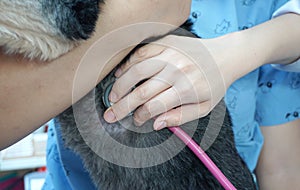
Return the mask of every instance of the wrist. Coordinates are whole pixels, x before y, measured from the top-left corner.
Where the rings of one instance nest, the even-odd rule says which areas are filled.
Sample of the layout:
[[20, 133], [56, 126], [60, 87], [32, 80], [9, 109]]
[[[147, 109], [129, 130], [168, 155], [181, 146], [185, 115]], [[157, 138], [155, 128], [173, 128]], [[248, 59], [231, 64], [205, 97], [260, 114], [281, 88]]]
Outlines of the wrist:
[[252, 43], [244, 32], [235, 32], [217, 38], [211, 39], [203, 40], [204, 45], [207, 47], [219, 68], [227, 88], [235, 81], [254, 70], [259, 67], [263, 64], [265, 59], [264, 54], [260, 54], [257, 49], [250, 45]]

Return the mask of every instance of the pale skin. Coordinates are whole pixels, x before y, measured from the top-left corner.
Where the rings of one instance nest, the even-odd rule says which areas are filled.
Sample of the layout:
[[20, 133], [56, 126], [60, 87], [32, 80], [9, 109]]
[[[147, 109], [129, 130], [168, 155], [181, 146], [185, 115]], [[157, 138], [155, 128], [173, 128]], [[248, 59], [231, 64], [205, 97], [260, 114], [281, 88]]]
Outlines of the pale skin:
[[[97, 24], [93, 37], [69, 53], [49, 63], [41, 63], [38, 61], [25, 60], [22, 56], [9, 56], [0, 51], [0, 128], [2, 132], [0, 134], [0, 150], [10, 145], [24, 137], [43, 124], [63, 111], [95, 87], [95, 78], [90, 78], [89, 71], [99, 70], [105, 63], [98, 59], [96, 64], [90, 64], [87, 70], [86, 76], [87, 80], [79, 87], [80, 91], [74, 100], [72, 97], [72, 90], [74, 77], [82, 57], [94, 42], [106, 34], [120, 27], [135, 23], [146, 22], [159, 22], [166, 23], [177, 26], [181, 25], [188, 17], [190, 9], [190, 0], [171, 0], [157, 1], [141, 0], [137, 1], [123, 0], [107, 1], [102, 8], [102, 12]], [[98, 82], [126, 56], [130, 49], [130, 47], [120, 53], [107, 64], [100, 76], [96, 76]], [[147, 32], [141, 32], [135, 35], [135, 40], [140, 41], [151, 36], [169, 32], [170, 29], [161, 30], [157, 27]], [[118, 41], [110, 44], [111, 46], [118, 45]], [[112, 51], [112, 55], [116, 53]]]
[[298, 147], [300, 143], [300, 120], [298, 120], [284, 124], [275, 126], [265, 126], [261, 128], [264, 136], [264, 146], [260, 156], [257, 168], [257, 175], [261, 189], [271, 189], [269, 190], [277, 189], [275, 190], [288, 189], [293, 190], [299, 188], [300, 182], [299, 183], [300, 175], [299, 173], [300, 169], [300, 163], [299, 158], [300, 154], [300, 150]]
[[[154, 129], [159, 130], [165, 127], [180, 125], [206, 115], [224, 95], [227, 88], [236, 80], [257, 68], [267, 63], [282, 64], [288, 64], [300, 58], [300, 16], [290, 13], [279, 17], [247, 30], [233, 33], [214, 39], [196, 39], [187, 37], [169, 36], [160, 40], [158, 45], [154, 43], [145, 46], [131, 57], [116, 74], [118, 78], [110, 95], [110, 100], [115, 104], [105, 112], [104, 118], [109, 122], [115, 122], [127, 116], [131, 111], [136, 110], [134, 113], [135, 123], [139, 125], [154, 117]], [[284, 188], [294, 189], [300, 185], [299, 174], [300, 164], [299, 159], [300, 151], [295, 151], [291, 154], [285, 153], [288, 147], [300, 145], [300, 120], [271, 128], [262, 128], [266, 139], [266, 143], [257, 170], [260, 184], [263, 189], [280, 189]], [[212, 67], [209, 71], [223, 80], [214, 80], [203, 73], [201, 69], [207, 61]], [[197, 62], [184, 55], [188, 54], [192, 58], [200, 54], [204, 57], [203, 61]], [[127, 94], [134, 85], [144, 79], [149, 79], [133, 91]], [[205, 52], [199, 52], [195, 48], [204, 46], [208, 49], [210, 56]], [[284, 186], [280, 179], [283, 175], [287, 182]], [[290, 162], [282, 165], [282, 159]], [[175, 50], [182, 49], [185, 54]], [[270, 159], [272, 164], [266, 164]], [[281, 146], [276, 146], [279, 142]]]

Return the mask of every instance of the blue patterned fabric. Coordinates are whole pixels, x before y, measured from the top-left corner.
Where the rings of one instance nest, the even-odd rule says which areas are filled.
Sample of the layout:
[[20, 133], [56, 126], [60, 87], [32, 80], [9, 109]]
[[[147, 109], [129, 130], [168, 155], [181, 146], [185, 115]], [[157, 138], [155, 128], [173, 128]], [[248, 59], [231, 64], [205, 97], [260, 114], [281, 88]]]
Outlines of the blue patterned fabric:
[[[296, 73], [281, 71], [277, 70], [269, 65], [267, 65], [252, 72], [235, 82], [228, 90], [225, 97], [225, 101], [230, 113], [232, 119], [237, 149], [241, 156], [247, 164], [250, 170], [254, 171], [263, 143], [263, 137], [260, 131], [260, 126], [267, 126], [280, 124], [297, 119], [299, 118], [300, 110], [300, 73]], [[201, 38], [211, 38], [221, 36], [228, 33], [247, 29], [271, 19], [274, 12], [287, 2], [287, 0], [237, 0], [233, 1], [215, 0], [193, 0], [192, 4], [191, 19], [194, 23], [194, 30]]]
[[[234, 127], [235, 138], [238, 151], [247, 164], [250, 170], [254, 170], [256, 166], [259, 154], [263, 144], [263, 137], [258, 126], [265, 125], [263, 126], [279, 124], [294, 120], [299, 118], [300, 106], [300, 73], [290, 73], [277, 70], [272, 67], [267, 65], [250, 73], [237, 81], [229, 88], [225, 97], [225, 101], [229, 109]], [[203, 38], [211, 38], [220, 36], [235, 31], [247, 29], [271, 19], [273, 13], [288, 0], [232, 0], [228, 1], [220, 0], [193, 0], [192, 4], [191, 19], [194, 23], [194, 29], [197, 34]], [[63, 142], [60, 135], [58, 122], [49, 128], [49, 137], [47, 151], [47, 160], [48, 174], [43, 190], [95, 189], [88, 174], [84, 168], [80, 158], [74, 153], [63, 146]]]
[[[259, 97], [257, 100], [257, 105], [256, 120], [263, 126], [269, 126], [281, 124], [298, 119], [300, 118], [300, 72], [283, 72], [279, 70], [273, 69], [273, 66], [267, 65], [260, 69], [260, 76], [258, 86], [257, 96]], [[271, 107], [272, 111], [269, 111]]]
[[54, 120], [52, 120], [48, 130], [47, 155], [47, 173], [45, 182], [42, 190], [80, 190], [84, 189], [91, 190], [96, 190], [96, 188], [92, 182], [87, 171], [84, 169], [83, 164], [79, 156], [75, 154], [72, 150], [68, 149], [63, 146], [63, 141], [60, 132], [60, 127], [59, 123]]

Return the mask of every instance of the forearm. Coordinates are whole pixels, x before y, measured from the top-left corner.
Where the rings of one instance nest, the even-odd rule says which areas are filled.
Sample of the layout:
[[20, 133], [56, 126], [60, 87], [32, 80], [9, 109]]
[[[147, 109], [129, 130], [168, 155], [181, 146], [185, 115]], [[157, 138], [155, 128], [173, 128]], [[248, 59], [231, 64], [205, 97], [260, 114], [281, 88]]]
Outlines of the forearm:
[[276, 18], [251, 30], [247, 32], [249, 37], [248, 41], [250, 46], [252, 46], [257, 49], [256, 53], [262, 58], [262, 64], [272, 63], [275, 64], [288, 64], [296, 60], [300, 57], [300, 15], [294, 14], [287, 14]]
[[[131, 44], [137, 43], [143, 40], [147, 37], [168, 32], [171, 27], [161, 28], [153, 28], [146, 30], [137, 31], [129, 36], [123, 36], [119, 33], [114, 34], [109, 41], [99, 42], [100, 47], [118, 47], [120, 43], [118, 39], [127, 39], [123, 44], [125, 50], [120, 53], [113, 59], [107, 63], [106, 60], [101, 60], [101, 54], [105, 51], [99, 52], [99, 60], [91, 60], [90, 64], [81, 66], [86, 72], [85, 80], [76, 88], [80, 89], [77, 95], [72, 97], [74, 81], [81, 59], [94, 42], [105, 36], [112, 31], [123, 26], [143, 22], [162, 22], [175, 25], [180, 25], [187, 18], [189, 11], [190, 1], [177, 1], [178, 6], [174, 6], [172, 12], [164, 13], [165, 7], [170, 1], [155, 2], [146, 0], [133, 2], [121, 0], [109, 1], [102, 7], [102, 12], [99, 18], [96, 30], [92, 38], [82, 44], [67, 54], [49, 63], [39, 63], [36, 61], [29, 61], [16, 56], [9, 56], [5, 55], [0, 51], [0, 122], [0, 149], [1, 149], [15, 142], [26, 135], [50, 119], [63, 111], [73, 103], [89, 92], [96, 84], [126, 56], [130, 49], [126, 47], [126, 43]], [[185, 3], [187, 8], [181, 10], [182, 15], [175, 12], [176, 8], [182, 8]], [[96, 71], [99, 71], [94, 77], [90, 75]], [[109, 52], [112, 56], [119, 52]], [[105, 69], [100, 73], [101, 68]], [[160, 10], [156, 9], [160, 6]], [[144, 10], [145, 6], [148, 9]]]
[[233, 82], [257, 68], [265, 64], [271, 63], [276, 64], [288, 64], [294, 61], [300, 57], [300, 16], [295, 14], [287, 14], [257, 26], [250, 29], [226, 35], [212, 40], [208, 40], [209, 43], [219, 43], [218, 48], [210, 49], [213, 53], [218, 54], [216, 62], [218, 62], [228, 87]]
[[[89, 41], [80, 47], [74, 50], [68, 54], [50, 63], [38, 63], [31, 61], [26, 61], [21, 58], [9, 57], [2, 54], [0, 56], [1, 63], [0, 66], [0, 108], [0, 127], [2, 132], [0, 134], [0, 149], [1, 149], [13, 143], [31, 132], [53, 117], [54, 117], [60, 113], [72, 104], [72, 100], [73, 82], [81, 57], [89, 46]], [[121, 56], [113, 62], [108, 65], [106, 73], [111, 69], [124, 57], [127, 52], [123, 52]], [[95, 80], [93, 80], [82, 89], [81, 96], [87, 93], [95, 84]], [[99, 69], [99, 64], [87, 69]], [[99, 77], [99, 80], [105, 76], [103, 71]]]

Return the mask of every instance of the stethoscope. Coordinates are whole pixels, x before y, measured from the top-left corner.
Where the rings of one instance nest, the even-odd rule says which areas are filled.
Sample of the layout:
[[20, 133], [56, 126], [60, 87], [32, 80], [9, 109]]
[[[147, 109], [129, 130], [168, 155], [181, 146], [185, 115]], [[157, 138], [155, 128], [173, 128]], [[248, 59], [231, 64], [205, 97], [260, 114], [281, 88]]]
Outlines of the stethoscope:
[[102, 100], [105, 107], [108, 108], [112, 106], [113, 104], [113, 103], [109, 101], [109, 95], [112, 89], [114, 82], [113, 82], [109, 84], [104, 91], [102, 96]]
[[[229, 190], [236, 190], [236, 189], [233, 185], [217, 166], [215, 164], [205, 152], [188, 134], [183, 131], [180, 127], [176, 126], [177, 127], [168, 127], [168, 129], [172, 132], [187, 145], [190, 149], [201, 161], [208, 169], [219, 182], [222, 185], [224, 189]], [[112, 89], [114, 82], [112, 82], [105, 88], [102, 97], [103, 103], [107, 109], [108, 108], [110, 107], [114, 104], [113, 103], [109, 101], [109, 95]], [[129, 115], [133, 115], [134, 111], [129, 114]]]
[[[114, 84], [115, 80], [109, 84], [104, 90], [103, 94], [102, 95], [102, 100], [104, 105], [107, 109], [111, 107], [113, 104], [109, 99], [109, 95], [111, 91]], [[134, 112], [133, 110], [132, 112], [128, 114], [128, 116], [132, 116]], [[137, 87], [135, 86], [130, 90], [132, 91]]]

